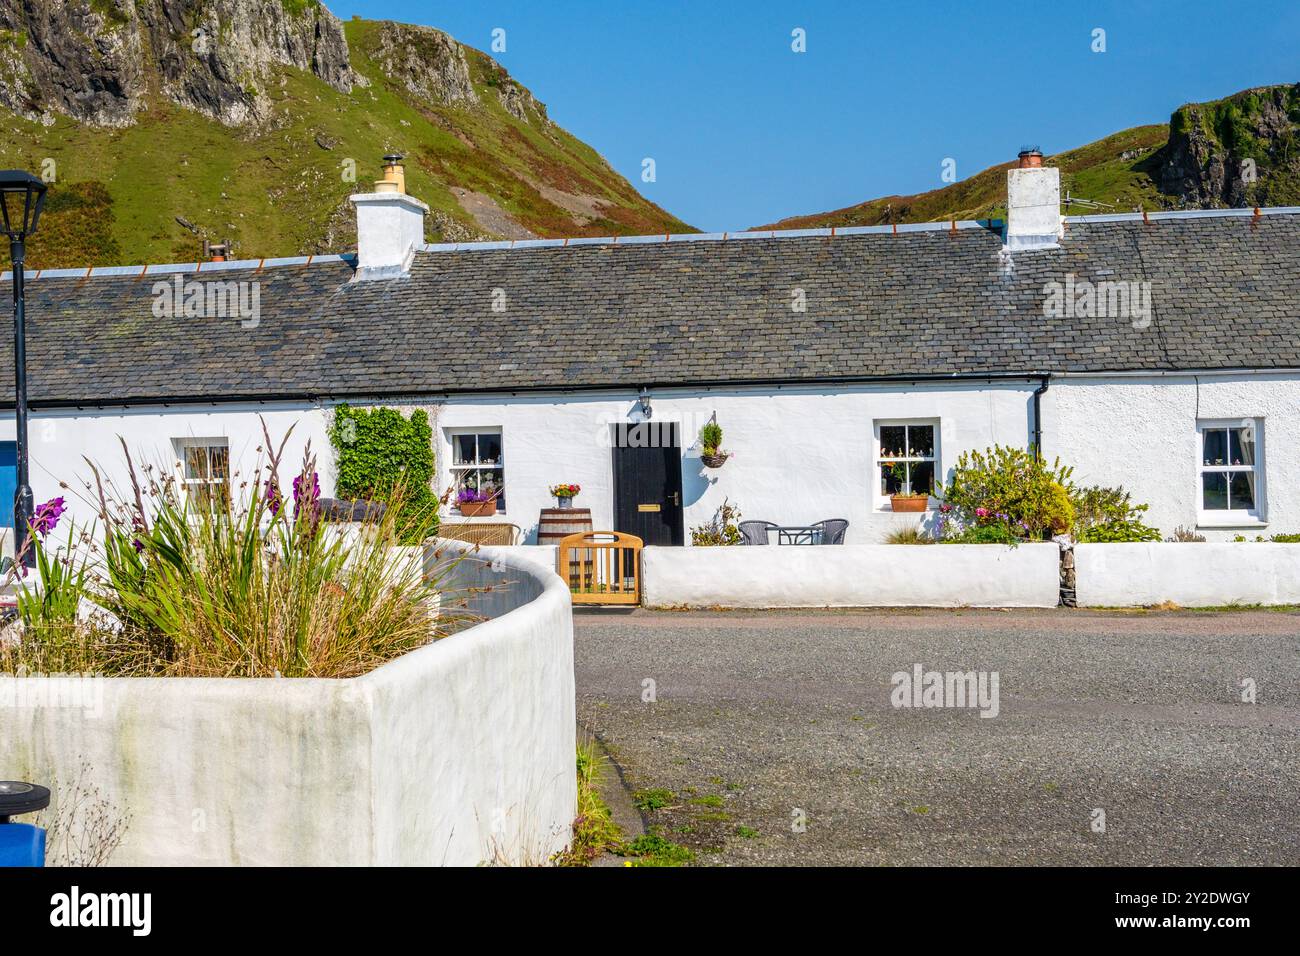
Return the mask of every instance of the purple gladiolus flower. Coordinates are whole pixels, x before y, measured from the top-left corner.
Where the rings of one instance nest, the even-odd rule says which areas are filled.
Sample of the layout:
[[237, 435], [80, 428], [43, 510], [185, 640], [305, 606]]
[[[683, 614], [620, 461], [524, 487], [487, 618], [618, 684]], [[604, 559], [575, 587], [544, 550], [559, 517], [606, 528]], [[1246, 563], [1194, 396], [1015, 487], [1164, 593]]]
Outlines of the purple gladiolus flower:
[[273, 477], [267, 479], [264, 493], [270, 512], [273, 516], [278, 515], [282, 502], [279, 488]]
[[43, 538], [53, 531], [57, 524], [59, 519], [66, 509], [64, 497], [56, 497], [38, 506], [31, 522], [32, 530]]
[[296, 518], [302, 508], [307, 506], [314, 515], [318, 507], [317, 503], [320, 497], [320, 487], [317, 472], [311, 472], [311, 487], [309, 495], [303, 488], [303, 475], [295, 476], [293, 484], [294, 514]]

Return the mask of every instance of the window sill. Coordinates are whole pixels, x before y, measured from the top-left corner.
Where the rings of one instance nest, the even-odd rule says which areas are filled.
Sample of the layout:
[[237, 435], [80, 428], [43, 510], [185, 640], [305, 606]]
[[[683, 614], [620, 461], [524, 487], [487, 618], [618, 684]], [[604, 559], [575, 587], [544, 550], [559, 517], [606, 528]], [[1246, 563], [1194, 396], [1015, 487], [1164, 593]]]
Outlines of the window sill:
[[1260, 529], [1268, 526], [1268, 521], [1257, 517], [1245, 516], [1239, 518], [1227, 515], [1222, 516], [1203, 513], [1197, 517], [1196, 528], [1215, 529]]

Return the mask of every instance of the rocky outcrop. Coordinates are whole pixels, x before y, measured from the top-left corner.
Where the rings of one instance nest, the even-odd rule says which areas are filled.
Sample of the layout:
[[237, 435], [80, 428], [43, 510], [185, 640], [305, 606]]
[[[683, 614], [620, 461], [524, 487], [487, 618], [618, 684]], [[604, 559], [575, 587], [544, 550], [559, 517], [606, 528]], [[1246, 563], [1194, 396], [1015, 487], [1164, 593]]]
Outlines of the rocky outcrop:
[[494, 60], [488, 58], [488, 67], [502, 107], [514, 118], [522, 122], [531, 122], [535, 117], [545, 124], [550, 123], [545, 105], [535, 98], [529, 90], [510, 77], [506, 70]]
[[1296, 148], [1300, 139], [1300, 83], [1293, 87], [1279, 86], [1247, 91], [1217, 102], [1184, 106], [1172, 116], [1169, 140], [1159, 169], [1159, 187], [1163, 193], [1180, 196], [1186, 205], [1200, 208], [1240, 207], [1263, 201], [1256, 194], [1255, 184], [1269, 177], [1274, 185], [1300, 172]]
[[145, 88], [140, 24], [131, 0], [0, 0], [0, 103], [25, 118], [50, 122], [57, 112], [91, 124], [110, 127], [129, 125], [140, 107]]
[[422, 100], [439, 105], [472, 104], [478, 102], [479, 98], [472, 82], [464, 48], [448, 35], [432, 28], [385, 21], [381, 25], [375, 48], [371, 55], [390, 80]]
[[151, 87], [169, 99], [230, 126], [257, 122], [267, 115], [270, 105], [264, 89], [275, 66], [287, 66], [309, 71], [339, 91], [350, 91], [355, 80], [341, 23], [316, 0], [0, 0], [0, 103], [29, 118], [48, 118], [57, 112], [94, 126], [130, 125]]

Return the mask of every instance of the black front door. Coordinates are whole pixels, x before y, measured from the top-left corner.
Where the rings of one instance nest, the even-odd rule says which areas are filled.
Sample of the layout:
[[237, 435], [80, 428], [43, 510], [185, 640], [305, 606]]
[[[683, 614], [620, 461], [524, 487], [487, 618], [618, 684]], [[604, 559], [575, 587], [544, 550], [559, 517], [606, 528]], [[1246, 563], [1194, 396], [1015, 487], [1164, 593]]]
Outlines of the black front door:
[[615, 425], [613, 456], [615, 531], [637, 535], [647, 545], [684, 545], [680, 451], [678, 430], [675, 423], [648, 423]]

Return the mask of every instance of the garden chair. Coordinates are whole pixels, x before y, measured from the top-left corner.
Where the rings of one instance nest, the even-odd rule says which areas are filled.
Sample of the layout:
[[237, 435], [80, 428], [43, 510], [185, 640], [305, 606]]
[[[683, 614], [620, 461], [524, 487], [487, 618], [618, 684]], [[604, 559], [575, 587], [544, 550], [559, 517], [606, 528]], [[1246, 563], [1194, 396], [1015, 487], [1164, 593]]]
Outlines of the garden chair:
[[742, 545], [769, 545], [769, 531], [780, 526], [771, 522], [759, 520], [750, 520], [740, 522], [737, 527], [742, 537]]
[[828, 519], [815, 523], [812, 527], [819, 529], [821, 537], [820, 544], [827, 545], [843, 545], [845, 536], [849, 523], [846, 519]]

